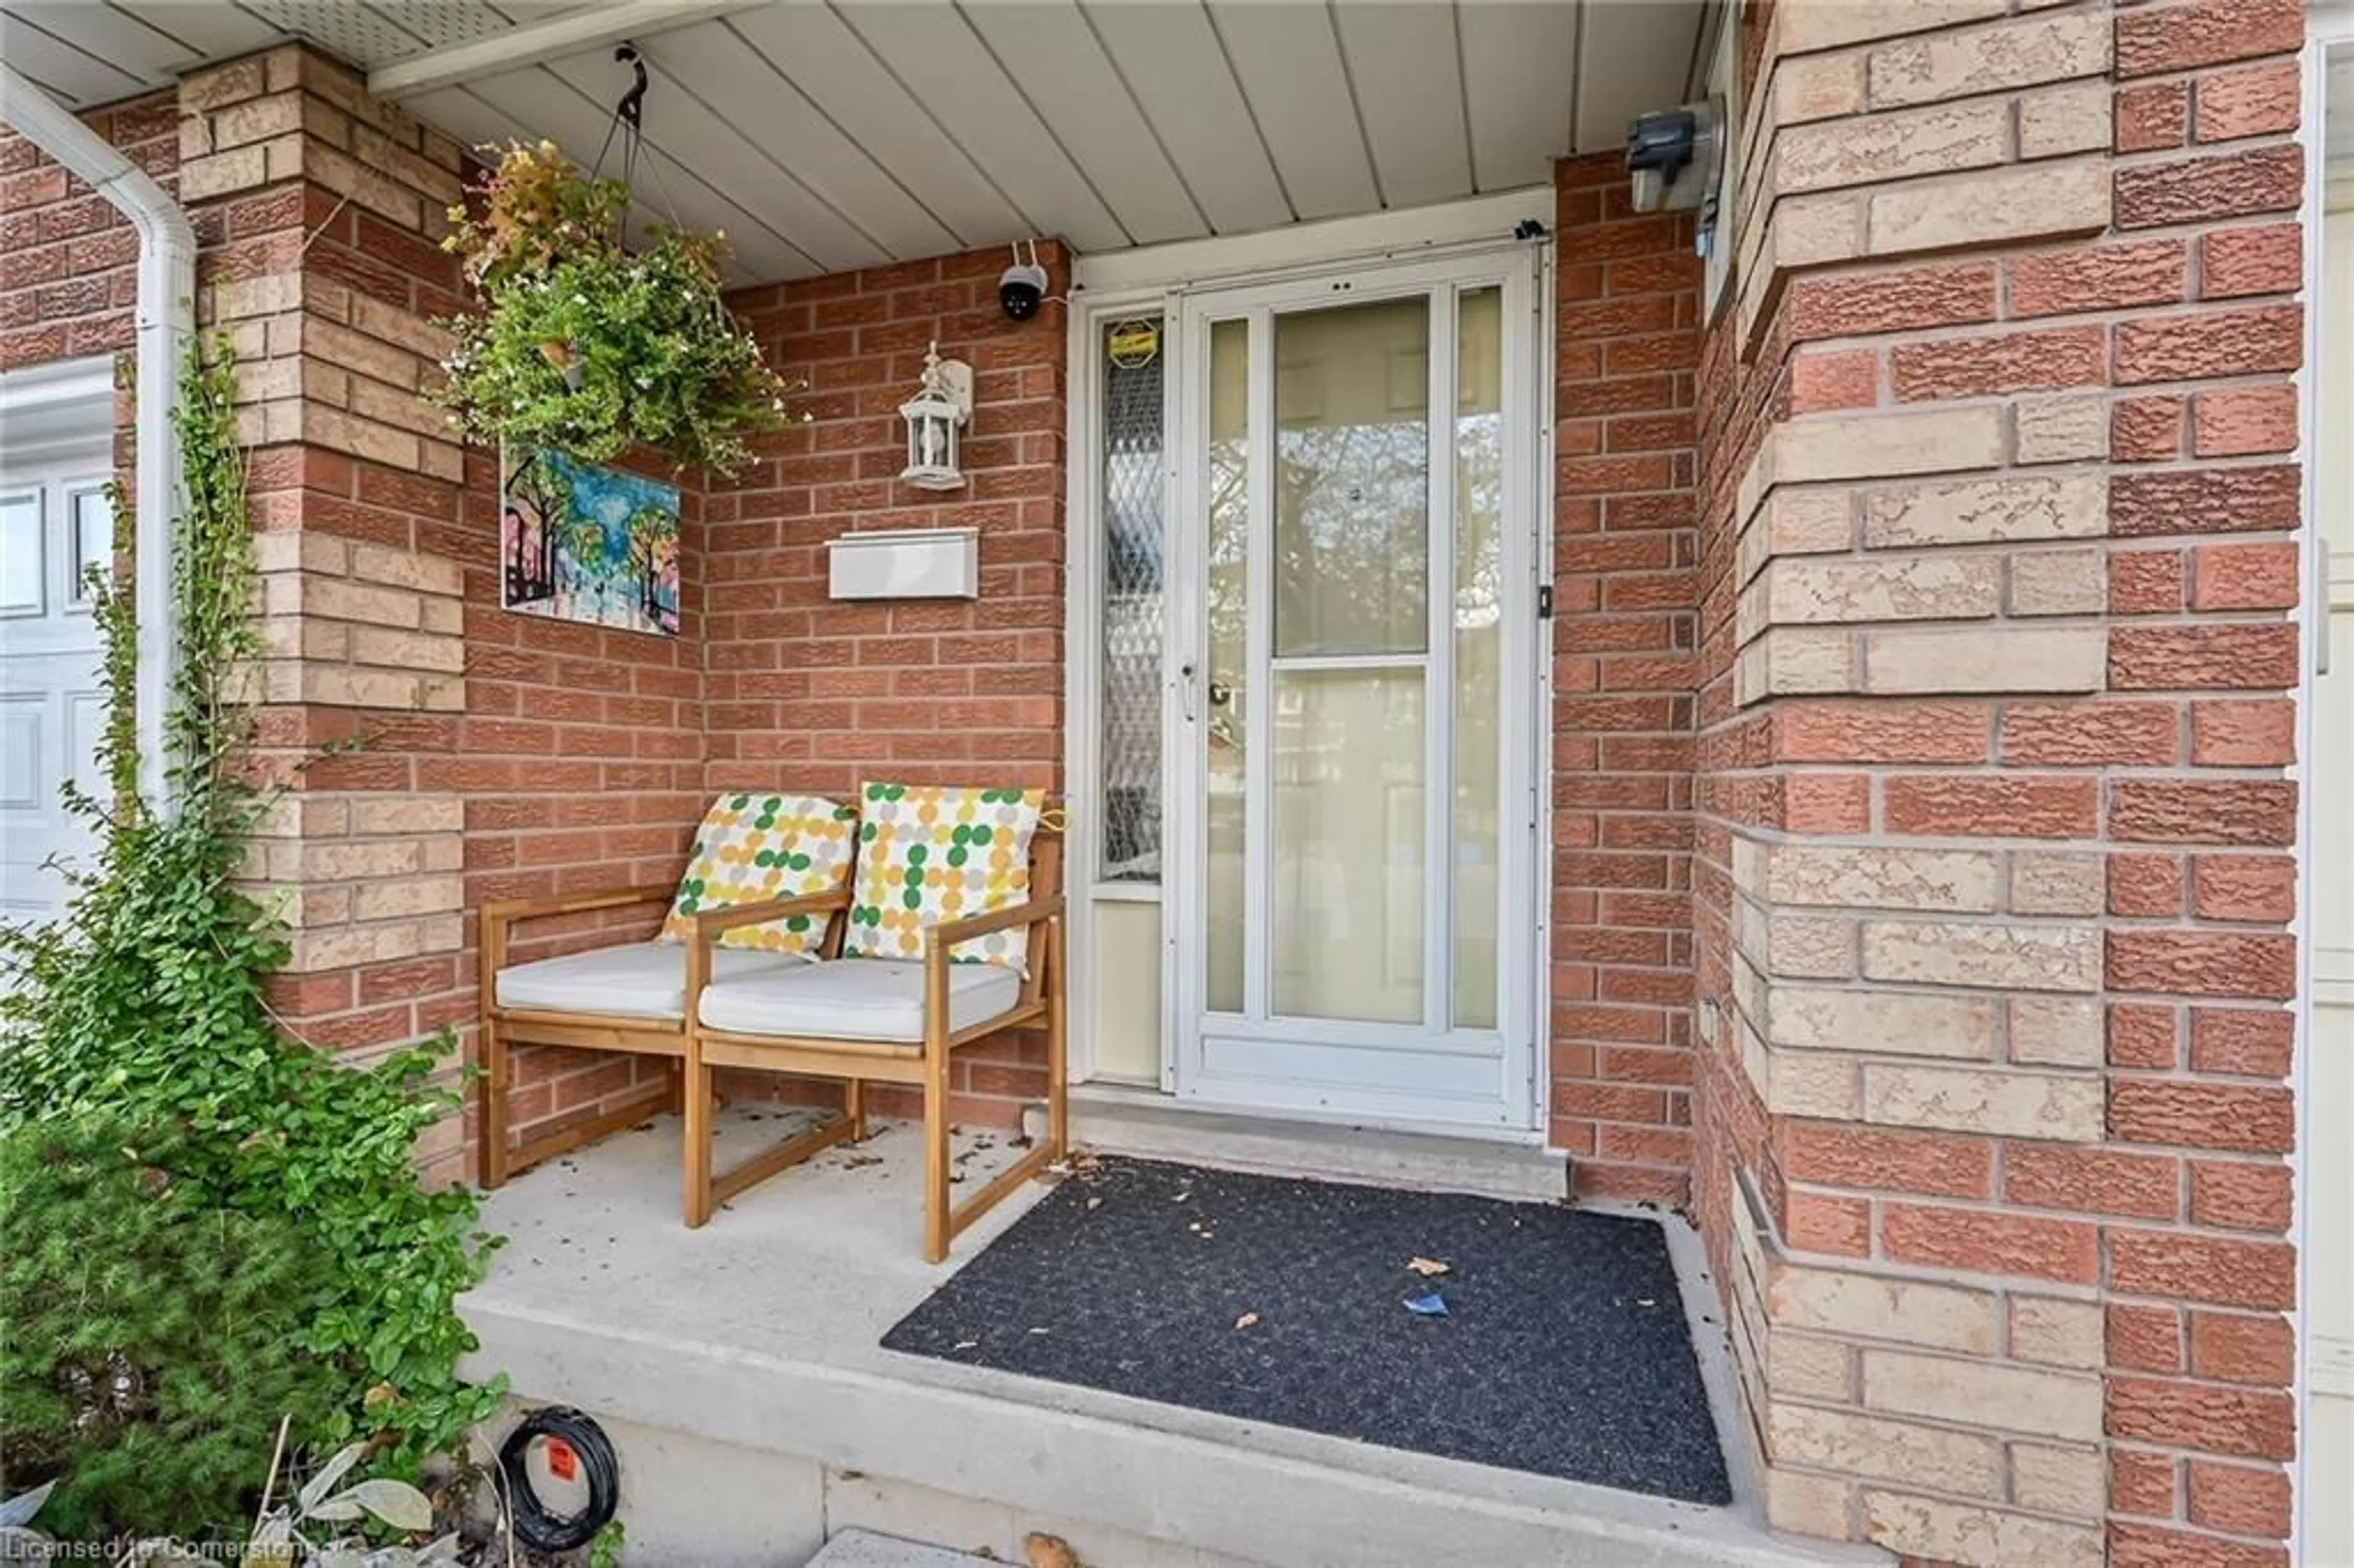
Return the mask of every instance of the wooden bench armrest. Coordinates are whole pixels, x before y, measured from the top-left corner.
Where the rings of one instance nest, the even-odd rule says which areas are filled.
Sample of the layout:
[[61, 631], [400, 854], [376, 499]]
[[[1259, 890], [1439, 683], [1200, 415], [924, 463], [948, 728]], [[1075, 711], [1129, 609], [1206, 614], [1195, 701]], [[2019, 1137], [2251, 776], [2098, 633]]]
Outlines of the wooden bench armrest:
[[502, 927], [521, 920], [673, 900], [677, 892], [676, 884], [635, 885], [531, 898], [503, 899], [485, 902], [478, 910], [482, 922], [498, 922]]
[[698, 913], [692, 917], [695, 942], [705, 944], [726, 930], [801, 915], [830, 915], [847, 908], [851, 901], [851, 891], [846, 887], [825, 892], [728, 906]]
[[926, 928], [927, 952], [942, 951], [960, 942], [1019, 926], [1036, 926], [1064, 914], [1065, 899], [1059, 895], [1045, 899], [1034, 900], [972, 916], [938, 922]]

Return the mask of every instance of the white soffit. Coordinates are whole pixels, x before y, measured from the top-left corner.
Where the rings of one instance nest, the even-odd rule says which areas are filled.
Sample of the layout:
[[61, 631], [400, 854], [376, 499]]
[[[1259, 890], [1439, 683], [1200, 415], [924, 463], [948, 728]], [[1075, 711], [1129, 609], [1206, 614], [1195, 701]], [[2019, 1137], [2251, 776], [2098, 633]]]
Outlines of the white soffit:
[[415, 88], [405, 106], [468, 143], [549, 137], [584, 163], [595, 158], [630, 72], [611, 58], [614, 19], [631, 16], [653, 79], [644, 122], [660, 174], [640, 170], [641, 213], [728, 231], [739, 281], [786, 279], [1045, 235], [1063, 235], [1084, 253], [1280, 229], [1303, 222], [1419, 207], [1544, 182], [1553, 158], [1620, 146], [1628, 117], [1681, 101], [1694, 55], [1704, 0], [0, 0], [0, 28], [10, 60], [67, 102], [89, 107], [166, 84], [182, 70], [297, 35]]

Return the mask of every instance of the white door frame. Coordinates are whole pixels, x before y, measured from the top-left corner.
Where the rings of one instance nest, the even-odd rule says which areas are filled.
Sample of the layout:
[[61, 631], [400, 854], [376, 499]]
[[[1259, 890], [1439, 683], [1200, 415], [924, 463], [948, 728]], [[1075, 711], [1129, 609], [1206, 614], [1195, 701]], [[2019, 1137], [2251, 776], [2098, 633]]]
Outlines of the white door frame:
[[[1180, 302], [1190, 291], [1331, 270], [1345, 261], [1368, 265], [1485, 251], [1517, 242], [1532, 254], [1537, 273], [1534, 396], [1537, 561], [1550, 561], [1553, 527], [1550, 471], [1553, 401], [1554, 262], [1550, 238], [1557, 196], [1549, 182], [1437, 206], [1304, 223], [1264, 233], [1186, 241], [1079, 257], [1076, 261], [1067, 322], [1066, 713], [1065, 759], [1075, 823], [1066, 848], [1070, 959], [1068, 1003], [1079, 1025], [1073, 1030], [1071, 1072], [1075, 1083], [1100, 1080], [1094, 1039], [1099, 991], [1119, 980], [1100, 974], [1097, 906], [1150, 906], [1166, 916], [1161, 885], [1102, 881], [1093, 780], [1098, 779], [1103, 711], [1102, 331], [1108, 323], [1135, 319], [1161, 321], [1166, 343]], [[1535, 841], [1549, 846], [1553, 623], [1538, 626], [1532, 666]], [[1532, 1098], [1543, 1128], [1543, 1068], [1549, 1046], [1549, 990], [1544, 980], [1552, 925], [1550, 901], [1539, 896], [1532, 911], [1536, 962], [1532, 991]], [[1164, 984], [1161, 1000], [1159, 1086], [1169, 1090], [1176, 1002]], [[1491, 1134], [1499, 1140], [1543, 1145], [1543, 1130]], [[1173, 495], [1175, 449], [1172, 431], [1163, 478]]]
[[[2319, 447], [2318, 370], [2323, 345], [2319, 306], [2327, 178], [2324, 123], [2327, 54], [2333, 48], [2354, 48], [2354, 0], [2311, 0], [2304, 55], [2299, 138], [2305, 153], [2306, 184], [2302, 213], [2306, 350], [2296, 379], [2302, 429], [2296, 459], [2304, 475], [2302, 518], [2307, 547], [2298, 617], [2302, 626], [2300, 682], [2297, 695], [2298, 817], [2297, 821], [2296, 997], [2291, 1086], [2299, 1126], [2291, 1163], [2298, 1257], [2298, 1302], [2293, 1319], [2297, 1348], [2293, 1393], [2299, 1434], [2289, 1560], [2302, 1561], [2317, 1488], [2341, 1485], [2317, 1474], [2313, 1462], [2314, 1404], [2319, 1355], [2313, 1307], [2315, 1240], [2320, 1223], [2345, 1224], [2349, 1194], [2330, 1194], [2340, 1208], [2333, 1214], [2317, 1215], [2311, 1157], [2321, 1130], [2323, 1107], [2316, 1106], [2312, 1055], [2317, 1044], [2315, 949], [2317, 943], [2314, 825], [2317, 790], [2312, 774], [2320, 725], [2318, 676], [2330, 632], [2331, 554], [2322, 533], [2318, 481], [2313, 456]], [[2354, 713], [2339, 712], [2334, 722], [2354, 725]], [[2342, 673], [2333, 684], [2347, 685]]]
[[[1164, 994], [1169, 998], [1168, 1083], [1178, 1095], [1233, 1108], [1527, 1138], [1538, 1128], [1536, 1022], [1543, 966], [1536, 948], [1540, 630], [1535, 616], [1545, 487], [1537, 460], [1543, 352], [1541, 270], [1530, 247], [1508, 243], [1435, 259], [1344, 267], [1267, 283], [1241, 283], [1188, 294], [1170, 346], [1176, 367], [1171, 452], [1178, 464], [1168, 544], [1168, 660], [1175, 702], [1164, 704]], [[1445, 1021], [1452, 995], [1446, 962], [1425, 966], [1426, 1015], [1416, 1049], [1433, 1057], [1498, 1062], [1495, 1100], [1313, 1086], [1275, 1076], [1223, 1076], [1207, 1064], [1205, 1039], [1252, 1040], [1273, 1048], [1310, 1044], [1404, 1048], [1401, 1026], [1272, 1018], [1264, 963], [1254, 958], [1246, 979], [1247, 1022], [1204, 1027], [1206, 829], [1199, 815], [1207, 781], [1197, 719], [1204, 719], [1202, 606], [1209, 334], [1213, 320], [1248, 319], [1261, 345], [1275, 315], [1287, 311], [1388, 298], [1448, 300], [1462, 287], [1501, 289], [1506, 478], [1501, 665], [1504, 679], [1498, 903], [1500, 1006], [1495, 1031], [1451, 1031]], [[1435, 544], [1426, 707], [1426, 779], [1443, 779], [1452, 771], [1452, 573], [1445, 568], [1454, 520], [1452, 463], [1433, 463], [1428, 506]], [[1425, 954], [1450, 954], [1452, 874], [1449, 791], [1425, 789]], [[1427, 358], [1434, 444], [1446, 444], [1455, 402], [1456, 346], [1451, 309]], [[1254, 486], [1271, 483], [1272, 362], [1256, 355], [1250, 365]], [[1271, 928], [1262, 833], [1248, 853], [1246, 929], [1260, 934]], [[1254, 756], [1267, 757], [1272, 714], [1262, 692], [1247, 710]], [[1266, 594], [1253, 595], [1251, 667], [1264, 665], [1269, 630]], [[1268, 779], [1260, 772], [1248, 784], [1252, 821], [1269, 820]], [[1264, 585], [1269, 540], [1253, 537], [1254, 579]], [[1271, 502], [1262, 490], [1252, 503], [1255, 519], [1267, 516]]]

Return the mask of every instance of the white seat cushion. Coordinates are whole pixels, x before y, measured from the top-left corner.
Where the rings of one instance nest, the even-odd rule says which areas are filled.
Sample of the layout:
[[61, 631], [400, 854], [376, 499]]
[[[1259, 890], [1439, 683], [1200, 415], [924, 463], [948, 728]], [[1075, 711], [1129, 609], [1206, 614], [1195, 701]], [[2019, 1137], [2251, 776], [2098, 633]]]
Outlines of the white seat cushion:
[[[495, 998], [502, 1008], [684, 1020], [686, 948], [679, 943], [642, 942], [595, 949], [504, 968], [496, 974]], [[811, 961], [793, 955], [715, 948], [712, 954], [713, 979], [760, 976], [807, 968]]]
[[[856, 958], [801, 966], [787, 971], [715, 980], [703, 993], [700, 1022], [716, 1030], [749, 1034], [818, 1039], [917, 1043], [923, 1039], [924, 965], [918, 961]], [[949, 969], [950, 1030], [958, 1030], [1013, 1010], [1021, 998], [1022, 976], [1002, 965], [954, 963]]]

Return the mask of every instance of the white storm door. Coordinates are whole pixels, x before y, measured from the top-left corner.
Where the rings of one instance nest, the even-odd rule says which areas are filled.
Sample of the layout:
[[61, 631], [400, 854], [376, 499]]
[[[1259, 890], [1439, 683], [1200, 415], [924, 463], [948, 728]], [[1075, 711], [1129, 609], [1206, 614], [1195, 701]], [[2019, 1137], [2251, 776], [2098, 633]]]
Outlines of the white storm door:
[[1190, 295], [1179, 310], [1178, 507], [1172, 548], [1170, 944], [1178, 1018], [1172, 1084], [1178, 1095], [1244, 1107], [1418, 1126], [1525, 1133], [1536, 1124], [1532, 1082], [1535, 823], [1535, 270], [1530, 250], [1521, 249]]

